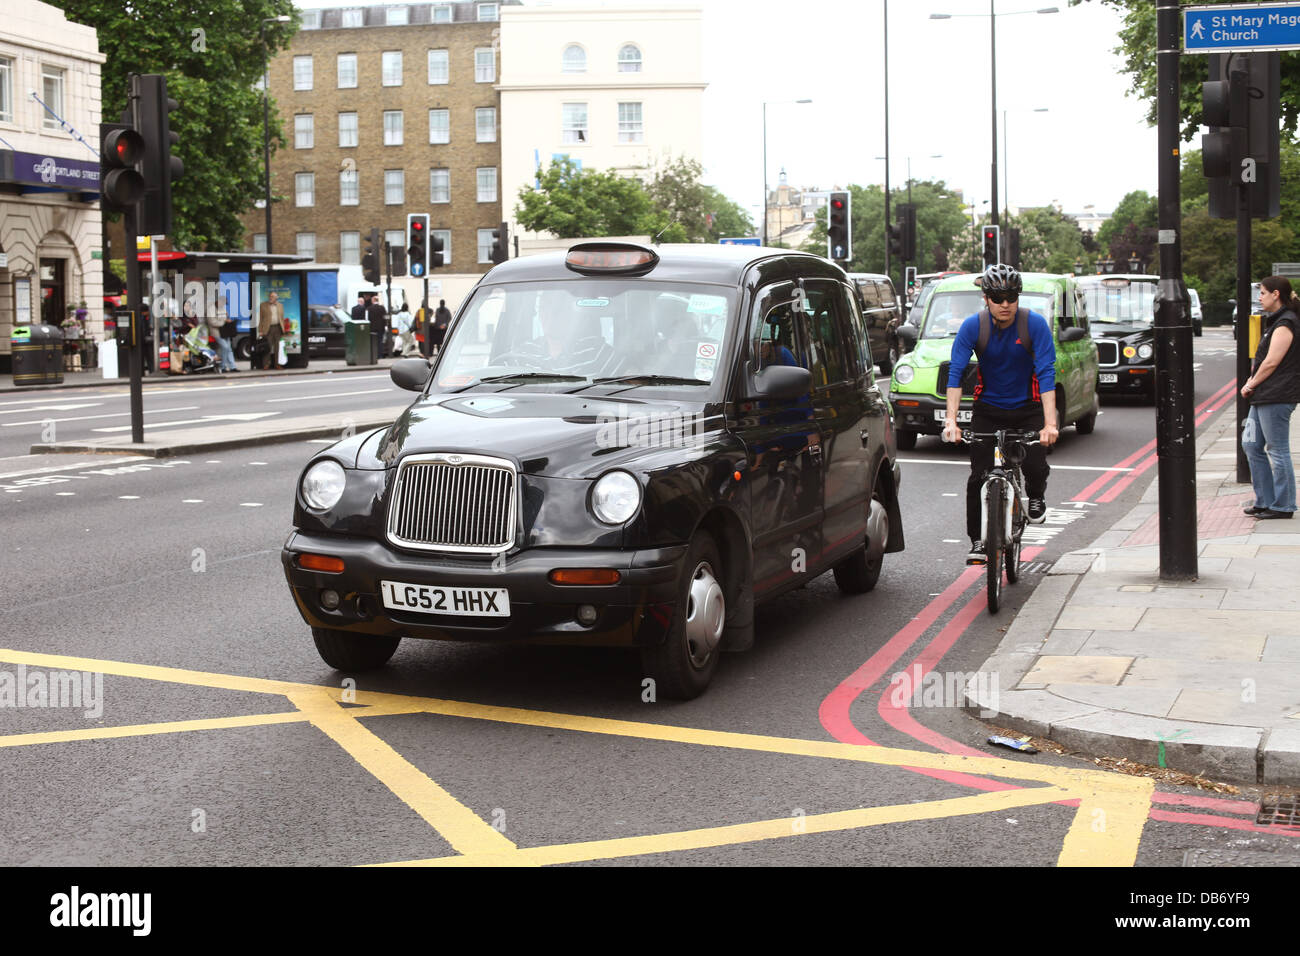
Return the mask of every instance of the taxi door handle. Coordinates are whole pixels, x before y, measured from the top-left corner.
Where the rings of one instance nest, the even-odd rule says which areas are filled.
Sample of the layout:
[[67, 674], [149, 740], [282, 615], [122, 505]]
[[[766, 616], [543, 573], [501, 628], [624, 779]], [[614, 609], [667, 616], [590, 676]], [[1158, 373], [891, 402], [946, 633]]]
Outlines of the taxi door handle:
[[822, 459], [822, 448], [820, 444], [821, 443], [809, 445], [809, 454], [812, 461], [820, 463]]
[[870, 437], [870, 432], [865, 429], [860, 432], [860, 437], [863, 447], [867, 447], [869, 445]]

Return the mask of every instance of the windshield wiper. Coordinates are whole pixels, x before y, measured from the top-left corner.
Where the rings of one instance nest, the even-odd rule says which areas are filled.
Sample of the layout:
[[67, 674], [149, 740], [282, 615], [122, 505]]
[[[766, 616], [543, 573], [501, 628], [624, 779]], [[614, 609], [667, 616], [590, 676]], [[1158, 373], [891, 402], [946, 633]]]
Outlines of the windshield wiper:
[[482, 384], [499, 383], [517, 379], [546, 379], [557, 382], [580, 381], [590, 384], [588, 376], [559, 373], [533, 371], [531, 372], [521, 372], [476, 379], [455, 391], [459, 392]]
[[710, 385], [710, 381], [693, 378], [652, 374], [634, 374], [630, 375], [595, 378], [590, 384], [609, 384], [629, 382], [635, 382], [648, 385], [655, 384]]

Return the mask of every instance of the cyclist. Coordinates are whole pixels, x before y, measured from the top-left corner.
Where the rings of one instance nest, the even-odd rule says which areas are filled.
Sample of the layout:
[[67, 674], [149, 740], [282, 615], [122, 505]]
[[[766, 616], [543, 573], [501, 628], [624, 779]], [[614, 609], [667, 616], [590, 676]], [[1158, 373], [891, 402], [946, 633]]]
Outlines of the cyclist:
[[[1038, 430], [1041, 444], [1029, 446], [1022, 466], [1029, 502], [1028, 521], [1041, 524], [1046, 514], [1045, 492], [1049, 471], [1045, 449], [1058, 439], [1055, 387], [1055, 349], [1049, 325], [1041, 314], [1026, 309], [1026, 316], [1018, 315], [1022, 278], [1017, 271], [1004, 263], [987, 267], [978, 281], [985, 300], [989, 327], [979, 360], [970, 428], [980, 433], [1004, 429]], [[962, 431], [957, 419], [962, 393], [961, 383], [972, 354], [980, 347], [982, 312], [965, 318], [952, 347], [946, 397], [946, 419], [942, 436], [944, 441], [960, 441]], [[967, 564], [983, 564], [987, 560], [982, 536], [980, 489], [993, 460], [993, 442], [986, 440], [972, 443], [966, 498], [967, 532], [972, 542]], [[1028, 329], [1029, 347], [1022, 342], [1021, 329]]]

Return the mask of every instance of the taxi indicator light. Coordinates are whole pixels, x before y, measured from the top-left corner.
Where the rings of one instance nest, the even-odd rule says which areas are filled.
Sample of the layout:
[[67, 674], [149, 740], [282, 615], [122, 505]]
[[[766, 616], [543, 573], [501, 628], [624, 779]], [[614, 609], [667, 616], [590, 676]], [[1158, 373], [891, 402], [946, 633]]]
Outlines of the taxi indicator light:
[[634, 275], [644, 274], [654, 267], [659, 260], [658, 254], [649, 249], [638, 246], [608, 243], [577, 244], [566, 253], [565, 263], [568, 268], [582, 274], [605, 274], [620, 273]]
[[620, 571], [614, 569], [554, 569], [547, 575], [553, 584], [562, 585], [604, 586], [617, 584], [621, 579]]
[[313, 554], [300, 554], [297, 559], [298, 566], [303, 569], [330, 573], [341, 573], [344, 569], [344, 561], [336, 557]]

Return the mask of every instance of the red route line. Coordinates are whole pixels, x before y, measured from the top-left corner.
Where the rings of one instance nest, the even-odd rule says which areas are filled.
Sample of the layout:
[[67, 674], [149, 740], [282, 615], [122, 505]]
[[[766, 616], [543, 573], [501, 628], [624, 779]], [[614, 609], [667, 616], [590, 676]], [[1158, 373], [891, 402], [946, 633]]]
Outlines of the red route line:
[[1250, 822], [1204, 814], [1197, 814], [1153, 809], [1148, 811], [1148, 818], [1156, 820], [1195, 825], [1212, 826], [1245, 831], [1300, 838], [1300, 828], [1291, 828], [1268, 826], [1263, 826]]

